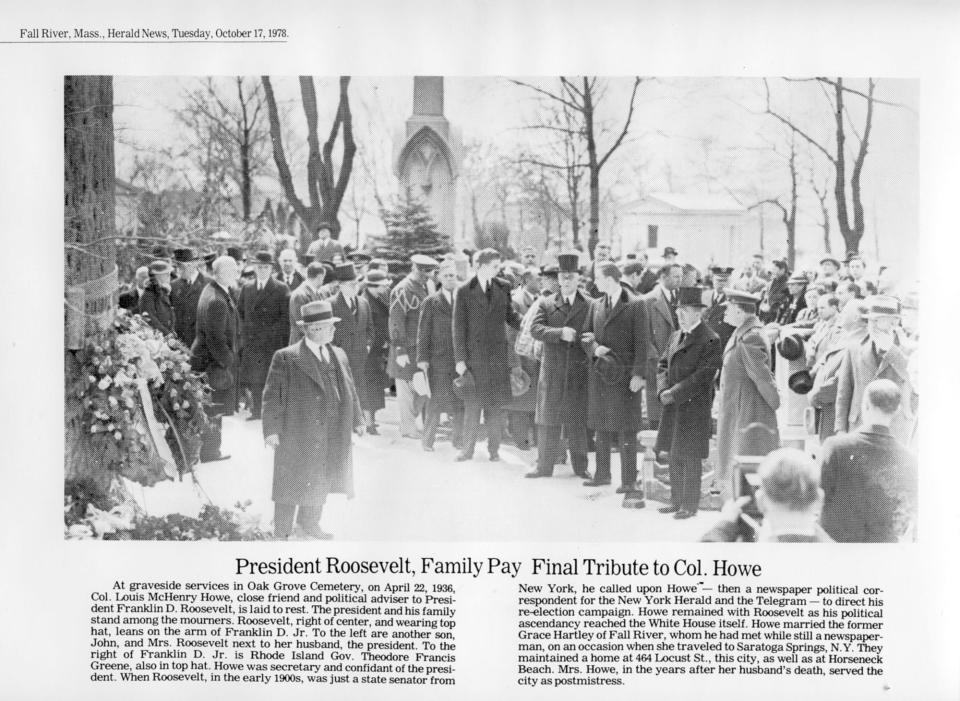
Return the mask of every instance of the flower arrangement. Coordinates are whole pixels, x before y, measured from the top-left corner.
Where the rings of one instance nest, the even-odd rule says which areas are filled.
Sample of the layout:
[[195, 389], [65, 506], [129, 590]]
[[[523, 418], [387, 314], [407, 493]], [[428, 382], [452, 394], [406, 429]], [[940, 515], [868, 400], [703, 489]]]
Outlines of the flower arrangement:
[[[191, 370], [187, 349], [173, 336], [166, 337], [151, 327], [138, 315], [120, 309], [110, 329], [78, 354], [79, 368], [67, 388], [68, 420], [80, 420], [83, 432], [90, 434], [92, 457], [102, 469], [114, 472], [146, 486], [177, 475], [168, 462], [157, 455], [171, 455], [180, 473], [189, 470], [199, 454], [202, 433], [208, 424], [205, 407], [209, 402], [209, 388], [201, 377]], [[161, 435], [167, 446], [156, 445], [152, 436]], [[152, 404], [152, 415], [147, 415], [147, 404]]]

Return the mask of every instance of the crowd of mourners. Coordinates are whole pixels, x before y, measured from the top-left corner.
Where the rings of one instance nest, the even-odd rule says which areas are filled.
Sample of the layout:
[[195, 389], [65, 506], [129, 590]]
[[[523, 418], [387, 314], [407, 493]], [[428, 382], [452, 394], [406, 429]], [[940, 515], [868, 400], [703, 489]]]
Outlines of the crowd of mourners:
[[[712, 489], [727, 503], [705, 540], [892, 541], [914, 538], [917, 500], [918, 296], [886, 267], [871, 269], [861, 256], [823, 257], [816, 270], [791, 270], [786, 260], [755, 255], [741, 267], [712, 264], [700, 270], [668, 246], [652, 265], [644, 251], [613, 258], [610, 245], [599, 241], [590, 260], [581, 251], [542, 253], [528, 246], [512, 261], [493, 249], [467, 250], [435, 258], [411, 251], [405, 276], [367, 252], [346, 250], [324, 225], [307, 252], [228, 249], [222, 254], [158, 247], [120, 299], [120, 306], [143, 314], [155, 328], [181, 339], [212, 387], [211, 426], [204, 438], [200, 461], [221, 461], [221, 417], [245, 409], [251, 421], [262, 420], [265, 441], [274, 449], [275, 534], [330, 538], [319, 526], [327, 493], [352, 493], [351, 433], [379, 434], [377, 415], [395, 393], [400, 435], [432, 453], [439, 441], [451, 441], [457, 461], [474, 461], [477, 443], [485, 442], [488, 460], [498, 462], [503, 441], [536, 453], [526, 478], [548, 478], [566, 463], [589, 489], [612, 485], [611, 456], [619, 453], [619, 492], [635, 507], [645, 503], [638, 433], [656, 430], [655, 458], [672, 497], [659, 511], [676, 519], [691, 518]], [[788, 394], [807, 402], [808, 452], [786, 446], [777, 414]], [[790, 368], [788, 382], [778, 382], [777, 363]], [[704, 460], [712, 464], [712, 484], [703, 484]]]

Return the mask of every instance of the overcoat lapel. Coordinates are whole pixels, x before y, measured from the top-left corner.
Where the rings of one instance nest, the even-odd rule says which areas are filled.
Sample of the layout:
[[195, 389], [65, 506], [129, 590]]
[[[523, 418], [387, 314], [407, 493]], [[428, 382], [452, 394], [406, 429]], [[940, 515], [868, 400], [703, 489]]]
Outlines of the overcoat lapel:
[[[322, 387], [322, 379], [319, 372], [318, 362], [312, 352], [307, 346], [305, 340], [301, 340], [298, 344], [296, 355], [296, 364], [303, 372], [319, 386]], [[334, 356], [331, 352], [331, 362], [333, 362]]]

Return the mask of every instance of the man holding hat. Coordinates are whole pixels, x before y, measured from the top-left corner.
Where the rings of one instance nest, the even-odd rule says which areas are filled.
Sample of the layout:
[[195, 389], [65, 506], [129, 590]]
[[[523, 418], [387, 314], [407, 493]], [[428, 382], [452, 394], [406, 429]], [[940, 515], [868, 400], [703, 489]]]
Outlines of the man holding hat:
[[175, 313], [170, 299], [172, 266], [165, 260], [156, 260], [149, 265], [149, 280], [139, 301], [139, 312], [146, 317], [151, 326], [165, 335], [175, 333]]
[[318, 238], [311, 243], [307, 251], [307, 256], [313, 260], [322, 262], [327, 261], [333, 261], [335, 255], [344, 256], [344, 251], [342, 245], [331, 237], [332, 231], [330, 224], [324, 222], [319, 225], [317, 234]]
[[296, 344], [278, 350], [271, 360], [263, 394], [263, 433], [266, 445], [274, 449], [273, 499], [275, 503], [274, 534], [277, 539], [286, 539], [292, 534], [294, 519], [307, 536], [318, 539], [333, 538], [319, 527], [323, 507], [329, 493], [342, 493], [353, 498], [352, 432], [363, 435], [363, 421], [357, 393], [346, 354], [332, 343], [337, 319], [328, 301], [316, 301], [303, 306], [300, 320], [305, 337]]
[[252, 397], [250, 420], [260, 420], [262, 394], [269, 366], [274, 353], [285, 346], [289, 337], [289, 302], [290, 292], [286, 285], [272, 277], [274, 265], [272, 254], [268, 251], [258, 251], [255, 256], [255, 268], [256, 279], [253, 284], [243, 288], [239, 296], [238, 308], [241, 321], [242, 349], [238, 382], [250, 390]]
[[837, 434], [855, 430], [862, 422], [861, 410], [864, 392], [868, 384], [877, 379], [890, 379], [900, 390], [902, 395], [900, 405], [890, 424], [890, 434], [902, 444], [909, 444], [915, 416], [916, 391], [911, 380], [908, 364], [915, 349], [914, 343], [905, 337], [899, 328], [901, 311], [899, 300], [893, 297], [876, 295], [868, 299], [867, 327], [868, 335], [861, 343], [848, 346], [844, 352], [838, 375], [835, 427]]
[[574, 474], [587, 479], [587, 417], [589, 364], [585, 351], [579, 342], [589, 314], [591, 301], [580, 288], [579, 257], [575, 252], [558, 254], [558, 291], [554, 294], [540, 299], [531, 328], [532, 337], [543, 344], [543, 351], [537, 395], [535, 420], [538, 427], [538, 456], [536, 470], [526, 474], [528, 478], [551, 477], [556, 462], [560, 462], [561, 432], [567, 440]]
[[[760, 298], [747, 292], [728, 288], [724, 291], [728, 301], [725, 321], [735, 328], [725, 348], [721, 369], [719, 394], [718, 459], [716, 483], [725, 499], [731, 496], [731, 475], [736, 455], [765, 455], [780, 445], [776, 412], [780, 404], [779, 394], [770, 364], [770, 350], [761, 332], [762, 326], [756, 314]], [[776, 440], [771, 439], [751, 441], [742, 439], [748, 436], [776, 436]], [[767, 431], [749, 431], [754, 424], [761, 424]]]
[[340, 283], [338, 294], [330, 300], [333, 312], [340, 320], [336, 327], [333, 344], [343, 349], [349, 361], [354, 381], [364, 411], [365, 425], [370, 428], [373, 423], [371, 409], [363, 403], [367, 395], [365, 372], [365, 367], [372, 340], [372, 329], [370, 325], [370, 308], [365, 299], [359, 295], [359, 283], [353, 263], [344, 263], [335, 268], [335, 276]]
[[389, 327], [390, 349], [387, 373], [396, 380], [397, 398], [401, 435], [410, 438], [421, 439], [422, 435], [417, 430], [417, 418], [424, 406], [426, 397], [417, 394], [412, 385], [413, 376], [417, 371], [417, 333], [422, 304], [429, 294], [427, 282], [437, 265], [436, 260], [421, 254], [411, 256], [411, 272], [392, 289], [390, 297]]
[[669, 446], [670, 464], [671, 505], [660, 509], [660, 513], [672, 513], [676, 519], [686, 519], [696, 514], [699, 506], [702, 474], [702, 462], [709, 454], [709, 442], [712, 435], [712, 405], [714, 380], [722, 362], [722, 346], [719, 338], [701, 318], [704, 310], [703, 291], [698, 287], [681, 287], [678, 292], [677, 312], [680, 329], [672, 334], [667, 350], [661, 357], [658, 364], [657, 393], [666, 413], [672, 415], [666, 423], [673, 430]]
[[199, 270], [199, 260], [191, 248], [175, 248], [174, 253], [174, 258], [180, 270], [180, 276], [171, 283], [170, 301], [173, 307], [175, 318], [174, 328], [177, 335], [187, 347], [191, 346], [196, 333], [196, 323], [198, 302], [202, 291], [209, 281]]

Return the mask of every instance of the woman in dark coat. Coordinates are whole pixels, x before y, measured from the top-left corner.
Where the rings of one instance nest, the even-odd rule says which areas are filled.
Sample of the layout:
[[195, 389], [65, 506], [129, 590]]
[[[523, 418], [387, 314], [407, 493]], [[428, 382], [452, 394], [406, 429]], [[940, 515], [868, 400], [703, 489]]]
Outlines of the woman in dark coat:
[[367, 301], [370, 311], [371, 346], [365, 366], [365, 375], [366, 379], [365, 396], [361, 396], [361, 403], [370, 412], [373, 419], [372, 433], [376, 432], [375, 412], [385, 407], [385, 390], [392, 383], [386, 371], [387, 359], [389, 352], [389, 332], [388, 327], [390, 296], [389, 279], [382, 271], [374, 270], [366, 276], [366, 288], [361, 296]]

